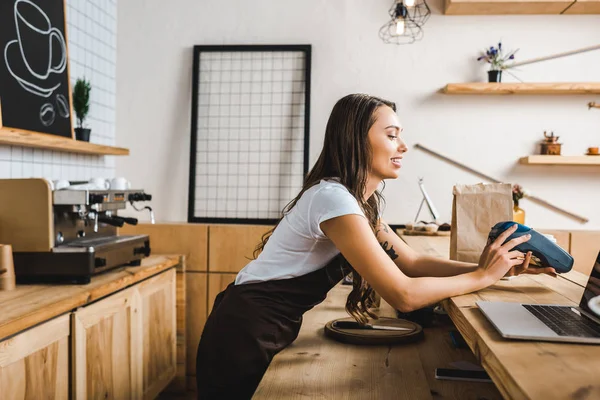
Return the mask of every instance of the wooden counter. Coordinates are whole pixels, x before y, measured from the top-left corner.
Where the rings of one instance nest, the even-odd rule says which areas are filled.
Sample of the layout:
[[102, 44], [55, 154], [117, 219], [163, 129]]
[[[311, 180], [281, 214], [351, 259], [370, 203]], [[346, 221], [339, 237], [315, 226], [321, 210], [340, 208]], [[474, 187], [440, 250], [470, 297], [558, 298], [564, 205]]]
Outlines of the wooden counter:
[[84, 285], [18, 285], [14, 291], [0, 291], [0, 341], [8, 337], [26, 329], [104, 297], [175, 266], [180, 263], [180, 255], [166, 256], [161, 255], [144, 258], [141, 266], [118, 268], [92, 278], [91, 283]]
[[[445, 301], [444, 305], [453, 321], [482, 365], [487, 371], [504, 397], [509, 399], [600, 399], [600, 346], [592, 345], [512, 340], [502, 338], [474, 303], [479, 300], [578, 305], [588, 277], [574, 270], [555, 278], [545, 275], [522, 275], [510, 281], [503, 281], [478, 292], [452, 298]], [[437, 237], [433, 238], [402, 236], [403, 240], [416, 250], [434, 256], [447, 258], [450, 238], [446, 237]]]
[[[434, 369], [440, 367], [452, 368], [452, 363], [459, 361], [477, 364], [468, 348], [458, 349], [452, 346], [448, 332], [454, 328], [451, 324], [432, 328], [425, 328], [425, 339], [419, 343], [389, 346], [361, 346], [338, 343], [324, 336], [323, 327], [329, 320], [348, 316], [344, 309], [346, 297], [351, 290], [350, 286], [338, 285], [332, 289], [325, 301], [304, 315], [304, 320], [298, 339], [275, 357], [255, 393], [253, 399], [324, 398], [329, 399], [347, 398], [358, 399], [458, 399], [463, 400], [484, 398], [489, 400], [502, 398], [493, 384], [435, 380]], [[380, 316], [395, 316], [392, 308], [382, 300]]]

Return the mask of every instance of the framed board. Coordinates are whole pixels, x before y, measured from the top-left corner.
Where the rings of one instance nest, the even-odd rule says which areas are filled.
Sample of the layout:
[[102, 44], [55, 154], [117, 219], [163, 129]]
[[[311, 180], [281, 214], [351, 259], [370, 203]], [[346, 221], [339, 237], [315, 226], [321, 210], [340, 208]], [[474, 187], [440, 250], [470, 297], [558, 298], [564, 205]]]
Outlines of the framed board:
[[191, 141], [188, 216], [188, 222], [225, 223], [274, 224], [281, 216], [281, 210], [300, 192], [308, 166], [310, 93], [311, 45], [234, 45], [230, 46], [194, 46], [193, 62]]
[[56, 135], [73, 139], [73, 130], [71, 112], [71, 92], [70, 88], [64, 0], [1, 0], [0, 8], [0, 126], [18, 130]]

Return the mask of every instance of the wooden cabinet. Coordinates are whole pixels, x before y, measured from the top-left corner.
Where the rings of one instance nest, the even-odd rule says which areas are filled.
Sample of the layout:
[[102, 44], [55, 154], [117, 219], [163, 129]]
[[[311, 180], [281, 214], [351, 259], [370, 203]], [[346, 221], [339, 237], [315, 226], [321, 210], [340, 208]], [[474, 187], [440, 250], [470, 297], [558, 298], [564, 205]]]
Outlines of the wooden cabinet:
[[175, 270], [171, 269], [158, 275], [88, 306], [80, 308], [72, 314], [73, 384], [73, 399], [154, 399], [176, 375], [176, 353]]
[[196, 271], [207, 272], [208, 225], [181, 223], [159, 223], [155, 224], [145, 223], [140, 223], [137, 225], [126, 225], [119, 229], [119, 235], [130, 235], [145, 234], [149, 235], [151, 246], [151, 250], [153, 254], [180, 254], [185, 256], [186, 262], [186, 271]]
[[208, 306], [207, 311], [209, 315], [213, 307], [216, 296], [227, 287], [230, 283], [234, 282], [237, 275], [236, 273], [223, 273], [219, 274], [209, 274], [208, 287]]
[[78, 310], [72, 314], [72, 326], [73, 338], [72, 345], [73, 365], [72, 378], [73, 396], [74, 400], [99, 399], [141, 399], [142, 386], [142, 324], [139, 291], [132, 287]]
[[186, 370], [187, 375], [193, 378], [188, 380], [188, 384], [193, 386], [195, 381], [194, 377], [196, 373], [196, 356], [198, 346], [207, 317], [207, 297], [208, 273], [186, 273], [186, 285], [187, 297], [186, 301], [187, 321], [186, 359], [187, 363]]
[[175, 377], [177, 365], [176, 354], [176, 335], [177, 337], [175, 306], [176, 300], [175, 269], [166, 272], [141, 283], [137, 285], [136, 289], [139, 293], [141, 308], [142, 365], [143, 377], [142, 393], [144, 399], [154, 399], [169, 383]]
[[570, 252], [574, 259], [574, 264], [573, 269], [586, 275], [590, 275], [592, 268], [600, 250], [600, 231], [571, 231], [571, 241]]
[[5, 400], [69, 399], [69, 338], [70, 334], [69, 315], [63, 315], [0, 342], [0, 397]]
[[261, 240], [263, 234], [272, 229], [272, 226], [260, 225], [209, 225], [208, 268], [209, 272], [223, 272], [238, 273], [253, 257], [253, 253], [256, 246]]

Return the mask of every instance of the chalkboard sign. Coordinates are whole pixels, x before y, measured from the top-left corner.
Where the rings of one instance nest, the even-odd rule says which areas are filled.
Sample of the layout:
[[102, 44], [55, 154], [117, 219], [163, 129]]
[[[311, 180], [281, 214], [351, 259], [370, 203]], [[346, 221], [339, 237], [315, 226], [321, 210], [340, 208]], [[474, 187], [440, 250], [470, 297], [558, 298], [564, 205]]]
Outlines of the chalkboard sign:
[[65, 31], [65, 9], [64, 0], [0, 0], [0, 90], [1, 126], [23, 130], [57, 135], [72, 138], [71, 97], [68, 69], [67, 41]]

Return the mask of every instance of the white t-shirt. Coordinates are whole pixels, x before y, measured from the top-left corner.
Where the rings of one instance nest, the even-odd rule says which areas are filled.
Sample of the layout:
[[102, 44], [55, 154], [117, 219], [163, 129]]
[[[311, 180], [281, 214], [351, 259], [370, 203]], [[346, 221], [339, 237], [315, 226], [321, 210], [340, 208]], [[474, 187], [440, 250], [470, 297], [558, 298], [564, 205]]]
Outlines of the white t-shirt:
[[342, 215], [353, 214], [365, 216], [356, 199], [340, 182], [322, 180], [307, 190], [292, 209], [281, 221], [269, 239], [263, 250], [257, 259], [250, 262], [240, 271], [235, 280], [235, 285], [273, 280], [286, 279], [302, 276], [315, 271], [323, 267], [340, 253], [333, 243], [326, 237], [320, 228], [322, 222]]

